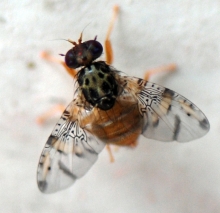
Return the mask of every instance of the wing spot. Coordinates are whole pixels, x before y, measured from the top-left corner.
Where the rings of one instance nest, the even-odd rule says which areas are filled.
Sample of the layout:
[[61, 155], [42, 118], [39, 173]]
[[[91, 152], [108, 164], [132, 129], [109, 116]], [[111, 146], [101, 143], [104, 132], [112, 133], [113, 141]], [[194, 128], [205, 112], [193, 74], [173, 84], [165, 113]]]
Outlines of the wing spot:
[[179, 116], [176, 115], [175, 118], [175, 122], [174, 127], [175, 127], [174, 131], [173, 140], [177, 140], [180, 130], [180, 125], [181, 121], [179, 117]]
[[142, 79], [139, 78], [137, 82], [139, 84], [141, 84], [142, 80]]
[[200, 123], [200, 127], [203, 129], [209, 129], [210, 128], [208, 120], [205, 118], [203, 120], [198, 123]]
[[159, 124], [159, 119], [157, 119], [156, 122], [153, 123], [153, 127], [157, 127]]
[[166, 97], [173, 97], [175, 93], [173, 93], [175, 92], [171, 90], [166, 88], [164, 91], [163, 96]]
[[173, 108], [171, 107], [173, 106], [169, 105], [168, 110], [169, 111]]

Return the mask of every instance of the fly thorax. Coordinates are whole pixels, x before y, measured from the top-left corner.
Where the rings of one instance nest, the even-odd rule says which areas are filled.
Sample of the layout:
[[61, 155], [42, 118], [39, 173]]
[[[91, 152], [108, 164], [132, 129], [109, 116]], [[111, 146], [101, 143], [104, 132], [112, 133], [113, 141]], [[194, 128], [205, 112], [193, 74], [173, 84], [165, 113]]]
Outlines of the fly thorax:
[[93, 106], [97, 107], [103, 110], [107, 110], [111, 109], [114, 105], [118, 92], [118, 87], [117, 83], [109, 66], [104, 62], [96, 62], [86, 67], [79, 71], [78, 82], [84, 96], [86, 100], [87, 101]]

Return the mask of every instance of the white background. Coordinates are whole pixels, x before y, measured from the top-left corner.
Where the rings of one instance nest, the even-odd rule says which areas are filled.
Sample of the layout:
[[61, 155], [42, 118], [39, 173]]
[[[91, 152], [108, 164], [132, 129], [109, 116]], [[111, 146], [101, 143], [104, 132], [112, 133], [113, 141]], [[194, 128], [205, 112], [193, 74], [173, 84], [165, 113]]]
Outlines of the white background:
[[[57, 0], [27, 0], [13, 1], [0, 0], [0, 116], [1, 137], [0, 144], [0, 212], [66, 212], [83, 213], [142, 212], [157, 213], [220, 212], [220, 96], [219, 84], [220, 76], [220, 2], [216, 0], [165, 0], [151, 0], [141, 1], [135, 0], [107, 1], [69, 0], [65, 1]], [[42, 50], [50, 51], [52, 55], [62, 59], [58, 54], [65, 53], [72, 46], [60, 38], [77, 40], [81, 31], [86, 27], [84, 31], [84, 40], [92, 39], [97, 35], [99, 40], [103, 44], [112, 12], [112, 8], [115, 3], [120, 4], [120, 13], [115, 25], [111, 38], [115, 54], [114, 67], [132, 76], [142, 77], [145, 70], [160, 65], [175, 62], [178, 66], [178, 70], [174, 73], [154, 76], [151, 81], [167, 87], [183, 95], [195, 103], [208, 116], [211, 126], [211, 130], [206, 136], [193, 142], [181, 144], [177, 143], [164, 143], [151, 140], [141, 137], [138, 147], [134, 149], [122, 148], [114, 153], [116, 163], [110, 164], [106, 149], [101, 153], [97, 162], [87, 174], [69, 189], [50, 195], [44, 195], [38, 190], [36, 182], [36, 168], [41, 151], [59, 116], [59, 114], [40, 127], [36, 122], [36, 118], [56, 104], [61, 102], [66, 105], [73, 99], [73, 81], [60, 65], [42, 60], [39, 55]]]

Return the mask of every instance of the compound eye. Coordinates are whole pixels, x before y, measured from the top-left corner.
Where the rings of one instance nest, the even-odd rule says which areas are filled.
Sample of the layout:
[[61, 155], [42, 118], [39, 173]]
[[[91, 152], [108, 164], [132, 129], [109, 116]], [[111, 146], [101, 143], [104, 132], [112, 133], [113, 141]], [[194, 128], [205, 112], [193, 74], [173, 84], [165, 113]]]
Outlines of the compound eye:
[[77, 61], [76, 55], [73, 50], [74, 49], [71, 49], [66, 53], [65, 58], [65, 62], [68, 67], [72, 68], [76, 68], [80, 66], [78, 62]]
[[103, 48], [101, 44], [97, 41], [93, 40], [91, 40], [84, 42], [86, 45], [87, 46], [87, 50], [91, 52], [92, 56], [92, 60], [94, 60], [99, 57], [100, 57], [103, 51]]

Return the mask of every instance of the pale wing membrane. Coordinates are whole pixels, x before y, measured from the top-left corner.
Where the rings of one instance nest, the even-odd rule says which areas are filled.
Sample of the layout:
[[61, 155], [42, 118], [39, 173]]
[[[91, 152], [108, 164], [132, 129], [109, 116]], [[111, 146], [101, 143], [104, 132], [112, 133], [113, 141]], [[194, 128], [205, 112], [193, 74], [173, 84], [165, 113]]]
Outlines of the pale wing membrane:
[[208, 121], [206, 117], [201, 110], [197, 107], [191, 102], [184, 97], [173, 91], [153, 83], [148, 82], [141, 79], [140, 78], [137, 82], [139, 86], [144, 86], [140, 93], [136, 94], [139, 102], [139, 107], [140, 111], [144, 118], [144, 124], [142, 133], [145, 137], [162, 141], [174, 141], [185, 142], [193, 140], [201, 137], [205, 135], [209, 130], [210, 126]]
[[64, 112], [47, 141], [42, 153], [40, 159], [38, 167], [37, 178], [38, 186], [41, 191], [45, 193], [52, 193], [66, 188], [73, 184], [75, 180], [83, 176], [90, 168], [94, 164], [98, 157], [98, 155], [102, 150], [104, 148], [105, 144], [100, 141], [95, 137], [85, 130], [80, 127], [78, 120], [70, 120], [71, 115], [71, 111], [72, 104], [70, 104]]

